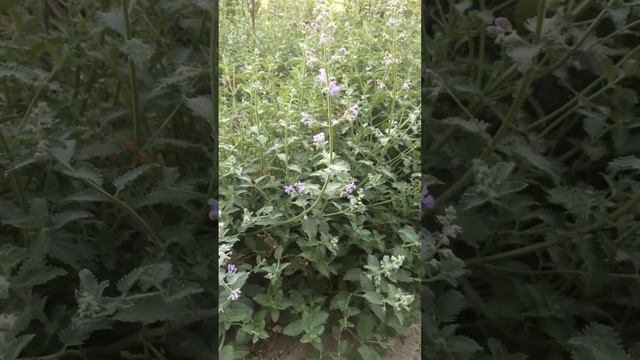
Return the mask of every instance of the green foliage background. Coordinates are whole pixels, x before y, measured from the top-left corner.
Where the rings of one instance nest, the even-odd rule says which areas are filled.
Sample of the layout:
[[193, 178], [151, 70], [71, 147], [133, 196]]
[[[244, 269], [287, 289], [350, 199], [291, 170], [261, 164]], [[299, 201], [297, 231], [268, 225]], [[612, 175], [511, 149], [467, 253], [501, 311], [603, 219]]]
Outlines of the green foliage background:
[[426, 111], [423, 162], [438, 207], [428, 215], [423, 248], [426, 252], [426, 290], [423, 301], [423, 359], [640, 359], [638, 336], [640, 261], [640, 109], [638, 98], [640, 71], [640, 3], [632, 1], [482, 1], [432, 1], [425, 10], [426, 65], [424, 94]]
[[0, 133], [2, 180], [0, 184], [0, 350], [3, 359], [41, 357], [45, 359], [68, 358], [112, 359], [139, 356], [146, 358], [214, 358], [218, 348], [208, 334], [216, 328], [215, 229], [208, 217], [207, 201], [215, 189], [214, 154], [214, 112], [211, 75], [216, 64], [210, 44], [214, 1], [169, 1], [0, 1]]

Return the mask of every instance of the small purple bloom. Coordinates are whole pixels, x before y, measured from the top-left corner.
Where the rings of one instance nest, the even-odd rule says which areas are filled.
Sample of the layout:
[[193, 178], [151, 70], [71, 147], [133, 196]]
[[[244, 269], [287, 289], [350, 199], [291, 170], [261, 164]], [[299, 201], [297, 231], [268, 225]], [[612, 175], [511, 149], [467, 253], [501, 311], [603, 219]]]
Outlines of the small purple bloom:
[[288, 194], [294, 191], [294, 189], [293, 185], [287, 185], [286, 187], [285, 185], [284, 192]]
[[233, 273], [237, 271], [237, 266], [233, 264], [228, 264], [227, 269], [227, 270], [229, 273]]
[[311, 115], [305, 112], [301, 112], [301, 118], [302, 116], [301, 122], [302, 122], [306, 125], [310, 125], [312, 121], [312, 119]]
[[313, 136], [313, 138], [314, 142], [318, 148], [319, 148], [323, 147], [326, 143], [324, 131]]
[[298, 189], [299, 194], [300, 193], [303, 193], [305, 190], [305, 183], [303, 182], [299, 181], [295, 184]]
[[339, 56], [346, 56], [347, 54], [347, 50], [344, 48], [339, 48], [337, 52]]
[[211, 207], [209, 214], [209, 217], [211, 221], [218, 219], [219, 211], [219, 204], [217, 200], [215, 199], [210, 199], [208, 202], [208, 203]]
[[434, 208], [435, 206], [435, 201], [432, 195], [429, 194], [428, 191], [427, 185], [424, 185], [422, 191], [421, 195], [422, 199], [422, 205], [423, 209], [427, 209], [430, 210]]
[[330, 85], [329, 90], [332, 95], [337, 95], [340, 91], [341, 87], [337, 85], [336, 81], [331, 81]]
[[349, 183], [351, 184], [346, 185], [345, 189], [348, 194], [352, 194], [357, 188], [357, 185], [356, 187], [355, 182]]
[[348, 110], [354, 117], [358, 115], [358, 106], [359, 105], [355, 104], [348, 109]]
[[317, 78], [316, 76], [316, 80], [320, 82], [326, 82], [327, 80], [326, 70], [324, 68], [320, 68], [322, 69], [319, 69], [319, 74]]

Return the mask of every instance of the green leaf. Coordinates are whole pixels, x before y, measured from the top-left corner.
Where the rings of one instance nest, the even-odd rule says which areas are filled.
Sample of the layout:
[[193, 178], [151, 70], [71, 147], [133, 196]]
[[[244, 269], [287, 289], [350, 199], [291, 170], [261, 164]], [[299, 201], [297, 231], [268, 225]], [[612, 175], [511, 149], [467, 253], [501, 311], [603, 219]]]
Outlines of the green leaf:
[[160, 165], [156, 164], [145, 164], [130, 170], [125, 173], [114, 180], [113, 184], [114, 184], [118, 192], [124, 190], [127, 184], [133, 181], [147, 171]]
[[91, 182], [101, 187], [103, 181], [99, 171], [94, 167], [88, 164], [84, 164], [74, 169], [66, 169], [61, 172], [66, 175], [81, 180], [86, 180]]
[[288, 324], [283, 330], [283, 334], [289, 336], [297, 336], [303, 333], [304, 329], [302, 320], [295, 320]]
[[437, 306], [436, 314], [438, 318], [442, 322], [450, 322], [454, 321], [457, 316], [460, 312], [466, 305], [465, 297], [460, 292], [453, 290], [449, 290], [442, 295], [438, 298], [436, 308]]
[[308, 217], [302, 220], [302, 228], [305, 233], [306, 233], [310, 240], [314, 240], [316, 236], [318, 229], [318, 223], [317, 219], [309, 217]]
[[375, 328], [376, 322], [375, 318], [368, 314], [363, 314], [359, 316], [357, 325], [356, 330], [358, 336], [362, 339], [368, 339], [372, 337], [374, 328]]
[[66, 166], [70, 168], [71, 167], [70, 163], [71, 159], [75, 153], [76, 141], [72, 140], [64, 142], [65, 148], [59, 147], [54, 147], [52, 146], [48, 149], [51, 155]]
[[534, 60], [538, 53], [540, 52], [541, 48], [540, 46], [522, 45], [515, 45], [507, 48], [506, 52], [509, 57], [515, 62], [517, 69], [521, 72], [525, 72], [533, 66]]
[[381, 305], [384, 303], [384, 298], [381, 293], [370, 291], [368, 291], [363, 295], [365, 299], [367, 299], [370, 303], [374, 304]]
[[219, 356], [220, 360], [234, 360], [234, 349], [232, 345], [225, 345], [220, 351]]
[[126, 29], [124, 16], [120, 8], [107, 12], [99, 12], [97, 13], [99, 21], [105, 26], [121, 34], [123, 37], [126, 36]]
[[55, 214], [51, 218], [51, 220], [54, 228], [60, 228], [73, 221], [93, 217], [93, 214], [83, 210], [74, 210]]
[[379, 353], [369, 346], [363, 345], [358, 348], [358, 352], [360, 356], [361, 356], [363, 360], [381, 360]]
[[143, 68], [149, 61], [153, 55], [155, 50], [155, 46], [151, 44], [148, 44], [137, 38], [132, 38], [119, 45], [118, 48], [121, 52], [128, 56], [138, 67]]
[[281, 245], [279, 245], [276, 249], [274, 253], [274, 257], [276, 260], [280, 260], [282, 256], [284, 249], [285, 248]]
[[532, 147], [524, 143], [517, 143], [512, 146], [513, 151], [518, 155], [525, 159], [528, 163], [537, 168], [545, 172], [554, 178], [558, 178], [558, 175], [556, 173], [556, 166], [548, 159], [539, 153]]
[[469, 119], [465, 119], [458, 117], [450, 117], [441, 121], [446, 124], [457, 126], [471, 133], [482, 134], [486, 134], [486, 131], [489, 125], [488, 123], [481, 121], [475, 118]]
[[103, 291], [110, 285], [108, 280], [103, 281], [99, 283], [97, 279], [92, 272], [87, 269], [82, 269], [78, 274], [80, 282], [79, 287], [81, 292], [84, 292], [93, 296], [98, 297], [102, 296]]
[[596, 323], [592, 323], [586, 327], [582, 334], [568, 339], [568, 345], [574, 360], [631, 360], [621, 345], [619, 338], [614, 329], [610, 327]]
[[635, 170], [640, 171], [640, 158], [631, 155], [629, 156], [625, 156], [617, 158], [611, 161], [608, 165], [608, 169], [616, 171], [629, 170]]
[[122, 295], [127, 294], [139, 279], [144, 272], [147, 266], [141, 266], [131, 271], [120, 279], [117, 284], [117, 288]]
[[84, 202], [109, 202], [111, 201], [108, 197], [103, 194], [91, 189], [88, 190], [81, 191], [71, 195], [66, 198], [65, 197], [65, 201]]

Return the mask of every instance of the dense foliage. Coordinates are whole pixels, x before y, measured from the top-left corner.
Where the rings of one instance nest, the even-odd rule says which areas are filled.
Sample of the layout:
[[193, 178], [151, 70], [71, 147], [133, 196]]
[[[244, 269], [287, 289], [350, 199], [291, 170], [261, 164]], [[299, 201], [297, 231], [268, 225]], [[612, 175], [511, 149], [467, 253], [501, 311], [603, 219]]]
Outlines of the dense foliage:
[[27, 0], [21, 1], [0, 1], [0, 166], [2, 173], [0, 189], [0, 358], [8, 360], [38, 356], [48, 359], [67, 358], [104, 359], [216, 358], [218, 349], [210, 334], [217, 328], [215, 228], [208, 217], [208, 200], [214, 194], [213, 149], [214, 127], [211, 76], [215, 61], [210, 44], [214, 1], [182, 0], [102, 0], [58, 1]]
[[640, 307], [640, 112], [637, 93], [640, 88], [640, 7], [637, 1], [562, 1], [558, 0], [516, 1], [431, 1], [424, 10], [425, 72], [425, 142], [423, 160], [429, 192], [435, 199], [435, 210], [427, 215], [423, 250], [426, 254], [426, 290], [423, 301], [423, 357], [427, 359], [562, 359], [591, 360], [640, 359], [639, 325]]
[[[249, 345], [268, 338], [273, 328], [319, 349], [318, 359], [368, 359], [381, 359], [381, 351], [390, 346], [398, 334], [408, 334], [419, 303], [414, 297], [419, 288], [420, 242], [417, 228], [420, 216], [419, 195], [421, 179], [419, 164], [420, 109], [419, 2], [399, 0], [395, 1], [350, 1], [340, 10], [326, 1], [271, 1], [252, 12], [243, 2], [223, 2], [220, 11], [220, 65], [221, 77], [220, 100], [220, 335], [221, 359], [235, 359], [248, 352]], [[338, 346], [330, 350], [331, 338]]]

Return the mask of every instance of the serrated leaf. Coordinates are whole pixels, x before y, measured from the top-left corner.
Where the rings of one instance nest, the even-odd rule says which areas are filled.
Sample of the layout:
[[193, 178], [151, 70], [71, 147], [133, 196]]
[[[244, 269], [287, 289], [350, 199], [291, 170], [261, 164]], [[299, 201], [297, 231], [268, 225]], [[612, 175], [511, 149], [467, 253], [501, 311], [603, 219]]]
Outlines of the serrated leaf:
[[79, 288], [81, 292], [84, 292], [94, 296], [94, 297], [98, 297], [102, 296], [103, 291], [108, 287], [110, 281], [106, 280], [99, 283], [97, 279], [90, 270], [86, 269], [82, 269], [78, 274], [80, 282]]
[[61, 268], [49, 265], [43, 265], [36, 267], [29, 267], [20, 271], [19, 275], [12, 278], [12, 286], [17, 287], [29, 287], [44, 284], [58, 277], [66, 275], [67, 271]]
[[175, 85], [185, 83], [192, 80], [204, 72], [202, 68], [194, 66], [180, 65], [173, 74], [166, 77], [162, 78], [158, 81], [156, 89], [161, 89]]
[[49, 151], [51, 155], [66, 166], [70, 168], [71, 167], [70, 163], [71, 159], [75, 153], [76, 145], [76, 140], [64, 141], [65, 147], [49, 147]]
[[140, 277], [144, 272], [146, 268], [145, 266], [141, 266], [131, 271], [120, 279], [117, 284], [117, 288], [121, 294], [127, 294]]
[[302, 228], [306, 235], [308, 236], [310, 240], [314, 240], [316, 236], [318, 229], [318, 223], [317, 219], [309, 217], [308, 217], [302, 220]]
[[584, 330], [582, 335], [574, 336], [568, 340], [568, 345], [574, 360], [631, 360], [621, 345], [618, 337], [613, 328], [596, 323], [592, 323]]
[[438, 298], [435, 312], [438, 318], [442, 322], [450, 322], [454, 321], [457, 316], [460, 312], [466, 305], [465, 297], [459, 291], [451, 290], [446, 292]]
[[67, 201], [84, 202], [110, 202], [111, 200], [105, 195], [93, 190], [86, 190], [71, 195], [64, 199]]
[[103, 181], [101, 176], [98, 170], [94, 167], [87, 164], [84, 164], [72, 170], [68, 169], [63, 170], [62, 173], [69, 176], [80, 180], [84, 180], [89, 181], [101, 187]]
[[506, 51], [507, 55], [515, 62], [517, 69], [521, 72], [525, 72], [533, 66], [533, 62], [536, 56], [540, 51], [541, 47], [539, 46], [517, 45], [508, 47]]
[[54, 228], [60, 228], [69, 223], [76, 220], [93, 217], [93, 215], [89, 212], [81, 210], [74, 210], [72, 211], [68, 211], [60, 213], [54, 214], [51, 219]]
[[635, 156], [631, 155], [617, 158], [611, 161], [608, 165], [608, 169], [617, 171], [628, 170], [640, 170], [640, 158]]
[[113, 183], [116, 188], [118, 192], [124, 190], [127, 184], [133, 181], [147, 171], [158, 166], [157, 164], [146, 164], [135, 168], [128, 171], [122, 175], [115, 179]]
[[479, 120], [475, 118], [471, 119], [465, 119], [458, 117], [450, 117], [442, 120], [443, 123], [451, 125], [457, 126], [469, 132], [474, 133], [485, 133], [489, 125], [488, 123]]
[[303, 333], [304, 329], [302, 320], [295, 320], [291, 322], [283, 329], [283, 334], [289, 336], [297, 336]]
[[97, 13], [99, 21], [105, 26], [121, 34], [122, 36], [126, 36], [126, 29], [124, 15], [120, 8], [107, 12], [99, 12]]
[[381, 360], [379, 353], [369, 346], [363, 345], [358, 348], [358, 352], [360, 356], [361, 356], [363, 360]]
[[380, 293], [372, 291], [367, 291], [363, 296], [366, 300], [373, 304], [382, 305], [384, 302], [384, 297]]
[[150, 286], [154, 286], [160, 284], [171, 277], [173, 268], [171, 263], [167, 262], [150, 265], [145, 266], [143, 273], [139, 277], [140, 281], [146, 283]]
[[544, 171], [548, 174], [556, 178], [557, 177], [554, 164], [548, 159], [542, 155], [538, 153], [535, 149], [528, 145], [523, 143], [515, 143], [512, 148], [515, 153], [523, 158], [530, 164], [536, 168]]
[[148, 44], [137, 38], [132, 38], [119, 45], [118, 48], [121, 52], [128, 56], [138, 67], [142, 67], [146, 65], [149, 61], [153, 54], [155, 50], [155, 46], [151, 44]]
[[207, 198], [206, 194], [199, 194], [189, 191], [173, 188], [154, 191], [146, 195], [142, 201], [135, 205], [135, 209], [149, 205], [161, 204], [178, 205], [183, 204], [191, 200], [204, 200]]

